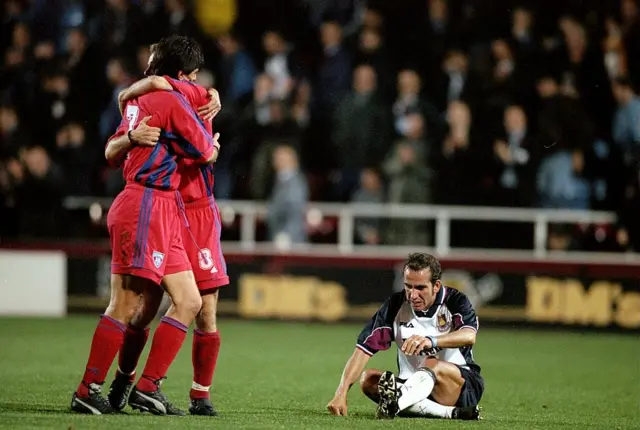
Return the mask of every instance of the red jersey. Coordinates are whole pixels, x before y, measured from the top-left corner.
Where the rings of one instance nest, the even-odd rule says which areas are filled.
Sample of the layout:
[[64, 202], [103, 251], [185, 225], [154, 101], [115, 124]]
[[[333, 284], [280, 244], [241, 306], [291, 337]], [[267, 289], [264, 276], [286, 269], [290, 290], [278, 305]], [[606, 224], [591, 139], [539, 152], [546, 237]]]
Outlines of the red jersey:
[[212, 156], [215, 149], [211, 134], [207, 132], [198, 119], [197, 115], [183, 95], [175, 91], [160, 91], [147, 94], [128, 103], [121, 123], [116, 132], [109, 140], [122, 135], [135, 128], [144, 117], [152, 116], [147, 125], [162, 129], [160, 140], [154, 147], [135, 146], [127, 152], [124, 164], [124, 176], [127, 183], [138, 183], [146, 187], [164, 190], [178, 190], [181, 180], [181, 172], [178, 168], [179, 161], [184, 158], [203, 165]]
[[[214, 169], [213, 164], [205, 165], [198, 165], [191, 160], [183, 159], [179, 166], [181, 173], [181, 181], [178, 188], [184, 201], [190, 202], [205, 198], [213, 197], [214, 176]], [[203, 87], [192, 82], [174, 79], [168, 76], [163, 77], [175, 88], [173, 89], [183, 94], [193, 109], [195, 109], [208, 103], [209, 97], [207, 90]], [[198, 120], [208, 133], [212, 135], [212, 125], [211, 121], [205, 121], [198, 116]]]

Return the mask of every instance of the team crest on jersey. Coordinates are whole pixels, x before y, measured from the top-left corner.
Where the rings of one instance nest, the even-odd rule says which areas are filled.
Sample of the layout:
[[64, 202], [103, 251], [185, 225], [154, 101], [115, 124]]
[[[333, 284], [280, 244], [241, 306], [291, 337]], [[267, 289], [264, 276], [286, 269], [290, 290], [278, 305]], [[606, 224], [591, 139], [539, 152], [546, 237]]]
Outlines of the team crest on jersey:
[[157, 251], [153, 251], [152, 258], [154, 265], [156, 268], [160, 268], [164, 260], [165, 255], [162, 253]]
[[442, 332], [446, 332], [450, 330], [451, 326], [451, 320], [449, 314], [448, 316], [448, 312], [444, 311], [445, 312], [440, 312], [437, 316], [437, 327], [438, 331]]
[[202, 248], [198, 253], [198, 257], [199, 267], [203, 270], [209, 270], [214, 267], [214, 264], [211, 252], [208, 248]]

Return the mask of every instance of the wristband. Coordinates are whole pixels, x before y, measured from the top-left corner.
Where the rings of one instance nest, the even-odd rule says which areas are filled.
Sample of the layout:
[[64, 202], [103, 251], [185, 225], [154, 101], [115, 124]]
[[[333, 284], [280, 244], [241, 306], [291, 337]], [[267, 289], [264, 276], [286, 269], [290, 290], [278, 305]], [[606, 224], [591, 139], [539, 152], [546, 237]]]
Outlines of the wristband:
[[129, 130], [127, 134], [127, 136], [130, 142], [133, 146], [136, 146], [136, 143], [133, 138], [132, 140], [131, 134], [133, 130]]
[[432, 342], [432, 348], [436, 348], [437, 346], [437, 338], [433, 336], [424, 336], [427, 338]]

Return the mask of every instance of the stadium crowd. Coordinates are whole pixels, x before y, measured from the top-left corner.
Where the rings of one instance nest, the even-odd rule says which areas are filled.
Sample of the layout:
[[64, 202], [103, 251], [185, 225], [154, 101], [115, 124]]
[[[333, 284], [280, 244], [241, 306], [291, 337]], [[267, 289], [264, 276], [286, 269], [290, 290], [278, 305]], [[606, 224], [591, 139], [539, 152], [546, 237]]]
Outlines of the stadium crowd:
[[[299, 211], [296, 241], [306, 241], [304, 207], [309, 200], [477, 205], [613, 210], [620, 220], [615, 226], [555, 226], [550, 233], [549, 247], [560, 249], [640, 250], [640, 168], [640, 99], [636, 90], [640, 88], [640, 6], [638, 0], [576, 1], [405, 0], [398, 2], [367, 0], [5, 0], [2, 11], [0, 105], [0, 235], [60, 235], [63, 197], [114, 195], [123, 187], [121, 173], [108, 169], [103, 154], [104, 144], [120, 121], [117, 93], [142, 76], [149, 56], [149, 45], [165, 35], [177, 33], [197, 38], [206, 51], [207, 65], [199, 74], [198, 83], [219, 89], [224, 109], [213, 122], [223, 147], [216, 168], [216, 197], [269, 200], [272, 207]], [[431, 242], [423, 223], [358, 220], [357, 233], [359, 243], [422, 244]], [[278, 223], [277, 208], [267, 222]]]

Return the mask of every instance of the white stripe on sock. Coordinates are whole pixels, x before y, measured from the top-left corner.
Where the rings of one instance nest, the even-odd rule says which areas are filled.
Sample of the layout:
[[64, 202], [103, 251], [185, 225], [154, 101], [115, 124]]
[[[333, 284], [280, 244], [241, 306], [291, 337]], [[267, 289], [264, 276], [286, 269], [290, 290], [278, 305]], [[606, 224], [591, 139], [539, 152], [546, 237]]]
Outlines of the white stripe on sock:
[[192, 389], [197, 391], [201, 391], [208, 392], [210, 388], [210, 386], [203, 386], [199, 384], [194, 381], [192, 384]]

